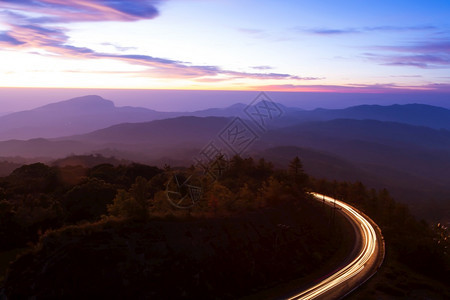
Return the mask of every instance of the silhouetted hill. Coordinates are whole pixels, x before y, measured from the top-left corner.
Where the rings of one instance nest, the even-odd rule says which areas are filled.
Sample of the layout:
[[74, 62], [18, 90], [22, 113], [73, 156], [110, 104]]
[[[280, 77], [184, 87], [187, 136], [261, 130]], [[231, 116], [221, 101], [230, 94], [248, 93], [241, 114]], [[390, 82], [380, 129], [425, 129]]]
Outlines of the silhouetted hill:
[[47, 160], [54, 158], [62, 158], [69, 155], [100, 154], [107, 156], [114, 156], [131, 160], [145, 162], [160, 160], [164, 158], [165, 162], [191, 163], [193, 156], [220, 132], [229, 122], [228, 118], [209, 117], [205, 118], [191, 117], [180, 117], [176, 118], [140, 123], [128, 123], [116, 125], [86, 134], [55, 139], [32, 139], [24, 141], [18, 140], [0, 141], [0, 156], [14, 156], [18, 155], [26, 158], [43, 157]]
[[[211, 108], [203, 110], [195, 111], [196, 112], [180, 113], [181, 114], [187, 116], [208, 117], [206, 116], [227, 117], [240, 117], [245, 119], [249, 119], [248, 115], [246, 115], [245, 110], [250, 104], [237, 103], [230, 106], [223, 108]], [[287, 107], [279, 103], [274, 103], [281, 111], [286, 112], [293, 114], [297, 112], [305, 112], [303, 109], [295, 107]], [[262, 103], [261, 102], [251, 105], [257, 105], [261, 107], [264, 107]], [[263, 113], [267, 112], [263, 109], [260, 110]]]
[[307, 147], [328, 152], [355, 163], [369, 165], [385, 165], [389, 167], [413, 174], [419, 177], [425, 177], [441, 184], [450, 184], [450, 131], [433, 129], [396, 123], [367, 120], [332, 120], [334, 121], [306, 123], [269, 132], [262, 137], [261, 144], [285, 146], [292, 146]]
[[50, 104], [31, 110], [14, 113], [0, 117], [0, 140], [13, 139], [48, 138], [85, 133], [98, 129], [125, 122], [139, 122], [172, 117], [173, 113], [165, 113], [143, 108], [127, 107], [115, 107], [113, 102], [100, 97], [91, 95], [72, 99], [65, 101]]
[[444, 108], [421, 104], [409, 104], [405, 105], [393, 105], [389, 106], [371, 105], [364, 105], [352, 107], [340, 111], [330, 112], [330, 117], [334, 119], [339, 118], [364, 119], [371, 119], [375, 120], [396, 122], [414, 125], [425, 126], [438, 129], [450, 129], [450, 110]]
[[[372, 120], [342, 119], [335, 119], [328, 121], [300, 122], [293, 126], [269, 130], [265, 133], [248, 149], [249, 153], [258, 154], [276, 162], [286, 161], [293, 158], [295, 152], [303, 159], [308, 172], [318, 177], [342, 180], [361, 180], [371, 187], [388, 187], [399, 200], [424, 204], [432, 198], [444, 205], [450, 198], [450, 131], [442, 129], [438, 130], [429, 127], [408, 125], [403, 123]], [[155, 163], [161, 166], [160, 162], [176, 165], [189, 165], [199, 153], [210, 141], [215, 140], [231, 119], [220, 117], [207, 117], [203, 118], [189, 116], [138, 123], [128, 123], [116, 125], [86, 134], [60, 138], [52, 140], [36, 139], [25, 141], [12, 141], [0, 142], [0, 156], [47, 157], [60, 158], [73, 154], [77, 155], [94, 153], [147, 163]], [[291, 152], [281, 148], [270, 150], [277, 147], [300, 147]]]
[[55, 103], [48, 104], [34, 109], [34, 111], [59, 112], [63, 110], [71, 110], [72, 112], [87, 113], [85, 112], [93, 113], [97, 113], [106, 110], [115, 108], [113, 101], [103, 99], [102, 97], [95, 95], [89, 95], [87, 96], [79, 97]]
[[[445, 213], [444, 207], [448, 205], [450, 198], [450, 132], [445, 130], [435, 130], [430, 128], [414, 126], [396, 123], [367, 120], [332, 120], [334, 121], [305, 123], [290, 127], [271, 131], [264, 135], [258, 144], [263, 148], [272, 148], [276, 146], [293, 146], [312, 149], [330, 154], [351, 163], [358, 169], [347, 168], [356, 177], [371, 186], [388, 188], [399, 200], [413, 203], [413, 212], [429, 217], [424, 208], [432, 208], [426, 203], [432, 199], [441, 199], [432, 205], [441, 208], [441, 218]], [[335, 179], [350, 178], [345, 172], [333, 172], [333, 163], [329, 161], [321, 166], [317, 166], [315, 171], [307, 170], [317, 176], [331, 179], [330, 173], [339, 176]]]
[[175, 118], [142, 123], [129, 123], [116, 125], [89, 133], [84, 135], [69, 137], [68, 139], [94, 143], [110, 143], [133, 144], [143, 144], [164, 147], [177, 145], [182, 146], [197, 146], [214, 138], [226, 125], [230, 120], [226, 118], [212, 117], [198, 118], [200, 117], [179, 117]]
[[337, 119], [375, 120], [402, 123], [419, 126], [424, 126], [436, 129], [445, 129], [450, 130], [450, 110], [443, 108], [429, 105], [419, 104], [407, 104], [405, 105], [392, 105], [388, 106], [372, 105], [363, 105], [351, 107], [343, 109], [317, 109], [309, 111], [293, 111], [288, 109], [285, 114], [279, 125], [285, 126], [289, 124], [293, 124], [301, 122], [322, 121], [327, 121]]
[[269, 161], [274, 162], [275, 166], [279, 168], [284, 168], [289, 165], [292, 158], [298, 156], [302, 162], [306, 173], [315, 177], [331, 179], [339, 178], [342, 180], [354, 181], [359, 180], [364, 177], [368, 177], [368, 174], [351, 162], [329, 153], [312, 149], [292, 146], [280, 146], [262, 150], [257, 153], [256, 157], [262, 157]]
[[[317, 178], [324, 178], [330, 180], [336, 180], [352, 182], [360, 181], [372, 188], [380, 189], [385, 188], [389, 190], [394, 197], [400, 201], [408, 203], [415, 214], [421, 217], [440, 220], [444, 220], [448, 214], [448, 201], [450, 201], [450, 189], [447, 184], [437, 181], [436, 176], [428, 176], [424, 174], [416, 173], [398, 166], [396, 162], [382, 161], [371, 163], [361, 163], [350, 159], [351, 154], [345, 159], [341, 152], [339, 155], [321, 150], [291, 146], [281, 146], [263, 150], [257, 153], [256, 157], [263, 157], [268, 160], [275, 162], [278, 167], [282, 168], [288, 165], [292, 158], [296, 156], [300, 157], [303, 163], [305, 171], [309, 174]], [[436, 169], [436, 166], [431, 166], [421, 165], [420, 167], [425, 173]], [[405, 158], [406, 161], [411, 158]], [[414, 164], [413, 160], [410, 164]]]
[[[244, 112], [246, 105], [241, 103], [235, 104], [225, 108], [213, 108], [191, 112], [161, 112], [145, 108], [125, 106], [126, 107], [116, 107], [112, 101], [103, 99], [102, 97], [94, 95], [89, 95], [46, 105], [35, 109], [13, 113], [4, 116], [0, 116], [0, 140], [17, 139], [25, 140], [35, 138], [54, 138], [62, 136], [67, 136], [86, 133], [122, 123], [136, 123], [185, 116], [209, 117], [207, 116], [228, 117], [241, 116], [245, 117]], [[299, 109], [293, 109], [294, 112]]]
[[[397, 123], [368, 120], [334, 120], [325, 122], [309, 122], [267, 132], [253, 146], [253, 151], [280, 146], [297, 146], [327, 153], [367, 170], [389, 170], [403, 173], [442, 185], [450, 186], [450, 131], [440, 130]], [[204, 118], [190, 117], [175, 118], [142, 123], [133, 123], [116, 125], [105, 129], [95, 131], [88, 134], [64, 138], [53, 141], [38, 139], [26, 141], [9, 141], [0, 143], [0, 156], [20, 155], [26, 157], [38, 156], [57, 157], [64, 157], [70, 154], [80, 154], [96, 152], [101, 153], [100, 149], [114, 149], [131, 153], [141, 153], [141, 159], [162, 157], [179, 159], [182, 153], [195, 153], [194, 149], [201, 149], [218, 135], [229, 122], [227, 118], [210, 117]]]
[[244, 111], [247, 105], [246, 105], [242, 103], [237, 103], [228, 107], [222, 108], [210, 108], [208, 109], [191, 112], [184, 113], [185, 116], [189, 116], [206, 117], [210, 116], [221, 117], [233, 117], [241, 115]]
[[113, 221], [66, 227], [46, 234], [39, 242], [39, 248], [28, 252], [12, 264], [5, 283], [5, 292], [9, 299], [26, 298], [36, 294], [43, 298], [53, 298], [57, 289], [58, 298], [65, 298], [152, 299], [237, 299], [273, 284], [299, 278], [308, 283], [308, 275], [314, 272], [320, 276], [324, 276], [339, 265], [351, 248], [354, 238], [351, 230], [339, 215], [331, 237], [328, 228], [328, 211], [321, 209], [320, 204], [300, 201], [302, 207], [282, 206], [224, 218], [174, 219], [152, 219], [144, 223]]
[[[298, 155], [304, 159], [308, 172], [314, 175], [350, 180], [363, 179], [368, 185], [380, 187], [397, 187], [403, 189], [410, 189], [412, 185], [422, 192], [448, 191], [450, 184], [450, 131], [422, 127], [390, 122], [383, 122], [371, 120], [335, 120], [331, 121], [303, 123], [289, 127], [270, 131], [263, 135], [250, 150], [275, 161], [283, 161], [279, 156], [276, 160], [276, 153], [280, 153], [280, 149], [274, 152], [263, 150], [279, 146], [292, 146], [303, 148]], [[85, 143], [97, 143], [122, 144], [139, 144], [153, 147], [148, 155], [177, 158], [184, 157], [177, 152], [196, 154], [192, 149], [201, 149], [225, 127], [230, 119], [211, 117], [206, 118], [188, 117], [177, 118], [136, 124], [123, 124], [72, 138]], [[296, 155], [288, 151], [290, 155], [282, 155], [286, 161]], [[158, 153], [157, 149], [165, 149]]]
[[264, 138], [275, 140], [279, 140], [284, 138], [287, 142], [293, 137], [300, 136], [307, 139], [308, 133], [313, 133], [313, 137], [318, 137], [332, 139], [359, 140], [388, 145], [406, 145], [415, 146], [423, 148], [432, 148], [449, 149], [450, 145], [450, 131], [444, 130], [437, 130], [421, 126], [415, 126], [393, 122], [385, 122], [373, 120], [337, 119], [335, 120], [320, 122], [308, 122], [272, 131], [271, 135], [264, 135]]
[[[212, 108], [191, 112], [161, 112], [145, 108], [133, 107], [116, 107], [112, 101], [106, 100], [99, 96], [91, 95], [50, 104], [30, 110], [0, 116], [0, 140], [42, 138], [52, 138], [86, 133], [122, 123], [136, 123], [185, 116], [207, 117], [211, 116], [222, 117], [237, 117], [248, 118], [244, 111], [247, 105], [238, 103], [225, 108]], [[344, 118], [362, 120], [366, 119], [395, 122], [429, 127], [437, 129], [443, 128], [450, 130], [450, 110], [434, 106], [418, 104], [383, 106], [375, 105], [365, 105], [352, 107], [344, 109], [318, 109], [307, 111], [292, 107], [286, 107], [281, 104], [275, 104], [284, 112], [282, 117], [270, 123], [271, 128], [280, 128], [304, 122], [319, 121], [325, 121]], [[264, 113], [263, 107], [260, 112]]]

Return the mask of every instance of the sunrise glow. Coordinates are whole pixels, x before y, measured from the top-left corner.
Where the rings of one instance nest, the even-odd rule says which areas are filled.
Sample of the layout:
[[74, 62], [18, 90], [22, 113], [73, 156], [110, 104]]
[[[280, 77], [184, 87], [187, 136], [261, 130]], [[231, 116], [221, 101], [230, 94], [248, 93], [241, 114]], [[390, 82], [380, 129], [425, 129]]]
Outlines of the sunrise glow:
[[450, 4], [445, 1], [435, 1], [424, 7], [419, 1], [378, 1], [370, 3], [357, 1], [282, 1], [202, 1], [198, 0], [180, 1], [86, 1], [39, 0], [35, 1], [0, 1], [0, 55], [2, 62], [0, 69], [0, 86], [5, 87], [106, 88], [133, 89], [253, 90], [282, 91], [368, 92], [372, 93], [403, 90], [449, 91], [450, 78], [447, 74], [450, 63], [448, 38], [449, 34], [448, 15]]

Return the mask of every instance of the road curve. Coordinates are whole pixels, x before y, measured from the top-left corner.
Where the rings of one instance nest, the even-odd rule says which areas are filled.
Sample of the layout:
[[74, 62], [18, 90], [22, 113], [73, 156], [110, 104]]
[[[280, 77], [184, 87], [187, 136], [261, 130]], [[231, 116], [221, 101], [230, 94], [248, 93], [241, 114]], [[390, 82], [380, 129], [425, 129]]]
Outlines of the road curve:
[[288, 298], [289, 300], [300, 299], [340, 299], [344, 297], [361, 285], [376, 273], [384, 259], [384, 240], [378, 227], [372, 220], [351, 206], [339, 200], [323, 195], [316, 193], [311, 193], [317, 200], [336, 207], [352, 224], [358, 237], [356, 240], [361, 243], [360, 250], [349, 264], [343, 267], [322, 281], [307, 289]]

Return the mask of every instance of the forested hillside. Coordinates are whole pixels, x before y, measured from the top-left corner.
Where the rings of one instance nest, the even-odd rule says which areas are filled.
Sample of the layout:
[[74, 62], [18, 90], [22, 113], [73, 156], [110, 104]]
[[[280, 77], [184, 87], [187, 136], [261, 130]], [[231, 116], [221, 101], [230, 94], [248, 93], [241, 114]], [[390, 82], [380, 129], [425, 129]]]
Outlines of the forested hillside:
[[[333, 182], [312, 178], [304, 173], [301, 160], [294, 157], [284, 169], [274, 168], [273, 164], [263, 159], [257, 160], [235, 156], [213, 178], [211, 173], [199, 173], [193, 168], [159, 168], [138, 164], [123, 165], [101, 164], [93, 167], [79, 166], [49, 166], [38, 163], [21, 167], [0, 180], [0, 254], [9, 257], [13, 251], [25, 251], [10, 267], [3, 283], [5, 294], [12, 298], [36, 296], [40, 298], [95, 295], [99, 297], [147, 297], [206, 298], [215, 297], [225, 299], [252, 294], [297, 278], [305, 284], [338, 267], [351, 250], [354, 241], [348, 223], [338, 214], [335, 219], [332, 209], [312, 200], [307, 192], [313, 190], [347, 201], [364, 211], [380, 225], [386, 238], [389, 259], [427, 277], [434, 278], [426, 288], [430, 290], [439, 285], [438, 281], [448, 275], [447, 232], [444, 226], [432, 226], [414, 219], [405, 206], [394, 201], [385, 190], [369, 190], [360, 183]], [[174, 180], [184, 182], [188, 179], [203, 191], [187, 209], [176, 208], [168, 201], [167, 192]], [[179, 195], [190, 195], [189, 185], [180, 185]], [[401, 288], [397, 293], [408, 294]], [[382, 288], [376, 292], [389, 293]], [[90, 163], [94, 157], [85, 157]], [[416, 260], [418, 254], [422, 259]]]

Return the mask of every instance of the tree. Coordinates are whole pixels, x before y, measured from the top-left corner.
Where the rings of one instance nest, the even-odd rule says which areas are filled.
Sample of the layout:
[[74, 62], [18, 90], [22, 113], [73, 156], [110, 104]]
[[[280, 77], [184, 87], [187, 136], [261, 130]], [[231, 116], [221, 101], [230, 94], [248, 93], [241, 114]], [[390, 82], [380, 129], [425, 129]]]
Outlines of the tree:
[[29, 165], [25, 165], [13, 171], [10, 176], [6, 177], [6, 181], [9, 182], [15, 194], [16, 193], [48, 193], [53, 191], [61, 185], [58, 179], [56, 168], [47, 166], [47, 165], [40, 163], [36, 163]]
[[109, 214], [118, 217], [122, 217], [127, 218], [129, 214], [129, 208], [130, 196], [128, 192], [122, 189], [118, 190], [116, 195], [113, 201], [113, 203], [107, 206], [107, 210]]
[[247, 183], [243, 183], [245, 184], [240, 188], [238, 195], [238, 198], [236, 204], [237, 208], [240, 209], [249, 209], [256, 208], [257, 202], [257, 196], [254, 190], [251, 189]]
[[112, 202], [116, 193], [116, 189], [112, 185], [105, 182], [105, 181], [94, 178], [89, 178], [83, 183], [76, 186], [66, 193], [63, 201], [63, 205], [69, 222], [76, 222], [84, 220], [92, 221], [97, 219], [107, 212], [107, 204], [113, 203]]
[[121, 217], [127, 219], [139, 220], [143, 220], [147, 219], [149, 215], [148, 206], [148, 183], [146, 179], [142, 177], [137, 177], [135, 182], [132, 186], [129, 192], [122, 189], [118, 191], [114, 199], [112, 204], [107, 207], [109, 214], [114, 216]]
[[267, 181], [263, 189], [262, 197], [269, 205], [273, 205], [279, 203], [282, 195], [285, 190], [283, 187], [282, 183], [280, 182], [275, 178], [274, 177], [270, 177]]
[[303, 168], [303, 164], [298, 156], [296, 156], [289, 164], [288, 170], [288, 174], [289, 174], [293, 182], [298, 186], [303, 187], [307, 181], [308, 177], [305, 173]]
[[100, 180], [102, 180], [109, 183], [116, 183], [117, 179], [119, 176], [117, 169], [114, 165], [106, 163], [102, 164], [100, 164], [95, 166], [90, 169], [88, 175], [92, 178], [96, 178]]
[[269, 177], [273, 174], [273, 164], [269, 162], [266, 162], [264, 158], [260, 158], [255, 168], [254, 175], [254, 177], [258, 180], [263, 180]]
[[236, 200], [235, 195], [225, 186], [216, 181], [212, 185], [207, 193], [208, 204], [209, 208], [216, 212], [231, 211], [235, 209], [234, 205]]
[[156, 175], [162, 173], [162, 172], [159, 168], [136, 163], [133, 163], [126, 167], [124, 176], [129, 179], [132, 182], [134, 182], [140, 177], [144, 178], [148, 180], [152, 178]]

